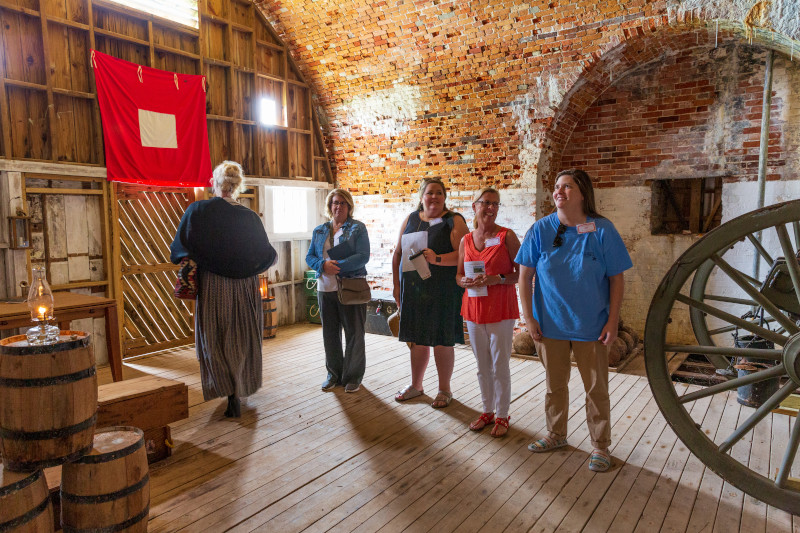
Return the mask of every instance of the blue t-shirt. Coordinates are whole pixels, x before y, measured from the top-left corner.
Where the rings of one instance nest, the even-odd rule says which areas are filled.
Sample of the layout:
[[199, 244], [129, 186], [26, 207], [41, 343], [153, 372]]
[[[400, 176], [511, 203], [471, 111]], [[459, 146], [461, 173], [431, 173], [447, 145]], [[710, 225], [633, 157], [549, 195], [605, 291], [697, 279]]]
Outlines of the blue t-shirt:
[[537, 269], [533, 299], [533, 313], [541, 328], [544, 337], [563, 340], [596, 341], [609, 317], [609, 277], [619, 274], [634, 266], [619, 234], [609, 219], [588, 217], [586, 222], [595, 222], [596, 231], [578, 235], [576, 227], [568, 227], [562, 235], [563, 243], [560, 247], [553, 247], [560, 221], [554, 213], [535, 222], [524, 238], [515, 260], [518, 264]]

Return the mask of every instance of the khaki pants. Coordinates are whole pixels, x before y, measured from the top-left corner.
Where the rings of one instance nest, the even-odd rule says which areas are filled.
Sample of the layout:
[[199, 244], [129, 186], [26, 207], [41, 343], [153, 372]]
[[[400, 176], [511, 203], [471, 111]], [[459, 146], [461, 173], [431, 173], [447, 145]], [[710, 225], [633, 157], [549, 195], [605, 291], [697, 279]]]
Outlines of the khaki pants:
[[543, 338], [541, 342], [536, 342], [536, 348], [546, 371], [547, 391], [545, 401], [547, 426], [550, 438], [559, 439], [567, 437], [568, 406], [569, 406], [568, 387], [571, 369], [570, 352], [573, 354], [586, 391], [586, 416], [593, 447], [599, 449], [607, 449], [610, 444], [610, 402], [608, 390], [608, 348], [599, 341], [574, 341]]

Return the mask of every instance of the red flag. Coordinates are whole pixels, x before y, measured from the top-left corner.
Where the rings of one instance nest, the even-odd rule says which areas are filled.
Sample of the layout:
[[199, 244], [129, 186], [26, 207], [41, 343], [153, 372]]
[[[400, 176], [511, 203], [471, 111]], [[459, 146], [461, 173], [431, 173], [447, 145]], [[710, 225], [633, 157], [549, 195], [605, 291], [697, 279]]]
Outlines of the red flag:
[[149, 185], [197, 187], [207, 187], [211, 174], [205, 107], [205, 76], [177, 74], [129, 62], [92, 50], [91, 54], [96, 80], [98, 100], [102, 120], [108, 180]]

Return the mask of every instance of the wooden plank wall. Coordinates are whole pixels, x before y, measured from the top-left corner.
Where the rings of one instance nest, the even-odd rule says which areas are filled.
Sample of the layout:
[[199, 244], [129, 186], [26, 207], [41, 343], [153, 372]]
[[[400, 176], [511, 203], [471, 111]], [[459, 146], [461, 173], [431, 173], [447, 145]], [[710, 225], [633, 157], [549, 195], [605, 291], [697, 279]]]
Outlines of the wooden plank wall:
[[[52, 289], [104, 296], [110, 295], [109, 269], [107, 249], [107, 240], [110, 230], [108, 218], [104, 215], [108, 209], [107, 198], [109, 185], [103, 178], [80, 176], [62, 176], [29, 172], [22, 174], [22, 196], [31, 217], [31, 248], [27, 256], [28, 272], [32, 266], [43, 266]], [[92, 333], [96, 360], [100, 362], [107, 362], [105, 318], [73, 320], [72, 328]]]
[[[104, 0], [0, 0], [0, 70], [0, 158], [104, 166], [102, 135], [93, 74], [89, 60], [91, 48], [131, 62], [180, 73], [206, 75], [208, 84], [207, 101], [209, 146], [213, 165], [227, 158], [241, 162], [247, 175], [258, 178], [307, 179], [332, 183], [332, 176], [318, 122], [312, 108], [310, 88], [296, 67], [286, 47], [251, 0], [199, 0], [200, 29], [188, 27]], [[260, 99], [271, 98], [279, 105], [278, 124], [265, 126], [259, 122]]]

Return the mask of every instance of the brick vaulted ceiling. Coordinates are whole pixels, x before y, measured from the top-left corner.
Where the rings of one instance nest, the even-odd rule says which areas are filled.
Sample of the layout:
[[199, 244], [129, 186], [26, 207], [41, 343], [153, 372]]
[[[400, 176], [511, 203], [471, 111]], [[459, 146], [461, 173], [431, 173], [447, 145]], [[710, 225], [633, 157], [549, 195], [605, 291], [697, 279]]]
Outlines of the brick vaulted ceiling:
[[[255, 0], [258, 6], [294, 52], [299, 66], [312, 85], [339, 183], [359, 194], [382, 194], [389, 202], [405, 198], [420, 177], [438, 174], [464, 190], [488, 184], [535, 189], [568, 139], [573, 126], [602, 91], [636, 64], [658, 59], [660, 54], [716, 40], [719, 21], [725, 38], [745, 39], [742, 22], [748, 8], [738, 1], [648, 0], [562, 1], [460, 0]], [[798, 7], [778, 0], [766, 23], [776, 31], [758, 30], [754, 37], [788, 54], [791, 36], [798, 38]]]

